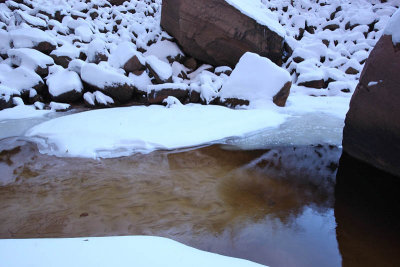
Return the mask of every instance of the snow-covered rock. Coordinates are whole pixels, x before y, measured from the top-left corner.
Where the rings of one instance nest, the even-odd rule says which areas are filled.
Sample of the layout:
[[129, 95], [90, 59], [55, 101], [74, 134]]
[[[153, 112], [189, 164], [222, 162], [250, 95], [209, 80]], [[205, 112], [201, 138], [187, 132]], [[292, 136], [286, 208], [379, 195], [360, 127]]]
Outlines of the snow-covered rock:
[[12, 64], [19, 66], [23, 66], [33, 70], [41, 76], [44, 77], [48, 75], [48, 67], [54, 64], [54, 60], [50, 57], [34, 49], [26, 48], [20, 48], [16, 49], [12, 49], [8, 50], [8, 55], [11, 60]]
[[97, 64], [101, 62], [102, 61], [107, 61], [108, 59], [109, 53], [107, 49], [106, 44], [102, 39], [97, 38], [92, 41], [88, 44], [86, 55], [87, 53], [87, 58], [88, 62]]
[[188, 85], [184, 83], [164, 83], [166, 84], [154, 85], [150, 85], [147, 87], [148, 93], [148, 100], [150, 104], [159, 104], [163, 103], [164, 100], [170, 96], [171, 96], [178, 99], [182, 102], [186, 102], [187, 99], [189, 95]]
[[85, 63], [81, 68], [81, 77], [84, 82], [94, 91], [101, 91], [110, 96], [115, 100], [119, 102], [123, 103], [127, 102], [131, 100], [135, 91], [134, 82], [127, 77], [113, 69], [105, 65], [98, 65], [91, 63]]
[[158, 83], [162, 83], [171, 82], [172, 80], [172, 67], [167, 63], [159, 59], [155, 56], [151, 55], [146, 57], [146, 64], [150, 72], [154, 77]]
[[65, 111], [69, 110], [71, 106], [69, 104], [56, 102], [50, 102], [49, 106], [51, 110], [56, 111]]
[[136, 46], [130, 42], [122, 42], [112, 51], [108, 61], [110, 65], [116, 68], [123, 68], [127, 73], [132, 72], [132, 73], [137, 71], [144, 70], [146, 62], [142, 54], [136, 50]]
[[40, 29], [28, 27], [26, 28], [20, 28], [12, 30], [9, 32], [14, 48], [33, 48], [48, 55], [55, 49], [57, 44], [55, 40], [50, 35]]
[[37, 92], [41, 94], [45, 92], [46, 89], [43, 81], [41, 77], [33, 71], [23, 66], [14, 69], [9, 66], [5, 64], [0, 64], [0, 80], [1, 84], [7, 87], [20, 92], [28, 90], [28, 91], [32, 88], [36, 89]]
[[400, 9], [398, 9], [393, 15], [389, 21], [384, 31], [384, 34], [393, 36], [392, 37], [392, 40], [393, 44], [397, 44], [400, 43]]
[[232, 73], [222, 87], [220, 94], [221, 101], [229, 105], [248, 105], [257, 106], [268, 105], [272, 102], [279, 106], [284, 106], [289, 95], [291, 84], [291, 79], [290, 75], [285, 69], [281, 68], [268, 59], [253, 53], [247, 52], [241, 58]]
[[49, 91], [52, 100], [58, 102], [71, 103], [76, 101], [81, 98], [83, 89], [82, 83], [77, 73], [72, 71], [63, 69], [61, 68], [48, 76], [46, 81]]

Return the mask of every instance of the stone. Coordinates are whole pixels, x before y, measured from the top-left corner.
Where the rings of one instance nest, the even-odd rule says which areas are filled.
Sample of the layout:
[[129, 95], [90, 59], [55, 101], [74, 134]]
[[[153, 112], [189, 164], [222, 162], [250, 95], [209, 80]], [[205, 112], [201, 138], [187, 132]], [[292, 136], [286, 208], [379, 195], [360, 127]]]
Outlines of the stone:
[[124, 64], [123, 68], [127, 73], [131, 72], [132, 73], [136, 73], [136, 72], [145, 70], [146, 67], [143, 65], [142, 64], [136, 55], [134, 55]]
[[400, 66], [400, 44], [394, 45], [392, 41], [392, 37], [388, 35], [383, 35], [374, 48], [366, 62], [360, 78], [359, 83], [352, 97], [349, 110], [346, 117], [343, 138], [343, 148], [346, 153], [375, 167], [397, 176], [400, 176], [400, 159], [399, 155], [400, 147], [400, 78], [399, 72]]
[[285, 83], [285, 84], [282, 88], [273, 98], [273, 103], [277, 105], [277, 106], [284, 107], [286, 103], [288, 97], [290, 93], [290, 89], [292, 84], [292, 82], [288, 81], [290, 82]]
[[234, 67], [242, 55], [248, 51], [254, 52], [260, 55], [268, 58], [278, 65], [282, 64], [284, 40], [283, 35], [277, 33], [266, 26], [259, 23], [254, 19], [243, 14], [237, 9], [223, 0], [203, 0], [199, 1], [183, 0], [164, 0], [162, 9], [161, 20], [161, 26], [171, 35], [175, 38], [185, 53], [197, 59], [212, 65], [220, 66], [223, 65]]
[[49, 43], [51, 42], [43, 41], [45, 42], [41, 42], [34, 47], [33, 48], [47, 55], [50, 55], [51, 52], [56, 49], [56, 45]]
[[319, 89], [324, 88], [325, 84], [325, 81], [322, 79], [318, 80], [315, 80], [307, 81], [297, 84], [300, 86], [302, 86], [310, 88], [314, 88]]
[[189, 93], [188, 86], [185, 84], [179, 84], [167, 83], [165, 84], [149, 86], [148, 101], [151, 104], [162, 104], [164, 99], [166, 99], [168, 96], [172, 96], [176, 98], [182, 103], [186, 102], [189, 97]]
[[12, 97], [10, 96], [4, 96], [0, 95], [0, 110], [1, 110], [12, 107], [13, 105]]
[[53, 54], [49, 55], [52, 57], [56, 65], [59, 65], [63, 67], [64, 68], [68, 68], [69, 64], [72, 59], [70, 57], [66, 56], [57, 56]]

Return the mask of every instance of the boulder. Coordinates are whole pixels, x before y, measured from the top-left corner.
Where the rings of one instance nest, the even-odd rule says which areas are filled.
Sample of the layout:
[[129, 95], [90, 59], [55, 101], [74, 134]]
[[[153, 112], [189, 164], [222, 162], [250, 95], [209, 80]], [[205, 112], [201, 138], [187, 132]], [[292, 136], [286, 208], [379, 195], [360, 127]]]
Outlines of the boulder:
[[[400, 159], [399, 155], [400, 147], [400, 77], [399, 73], [400, 65], [400, 31], [397, 23], [396, 30], [390, 32], [386, 29], [384, 34], [378, 42], [367, 60], [361, 75], [359, 83], [352, 97], [349, 110], [346, 116], [343, 138], [343, 148], [349, 155], [394, 175], [400, 176]], [[391, 19], [400, 24], [400, 10]]]
[[86, 89], [93, 91], [101, 91], [115, 100], [121, 103], [125, 103], [131, 100], [135, 91], [135, 89], [133, 81], [127, 77], [113, 69], [110, 69], [105, 66], [93, 64], [94, 63], [86, 63], [81, 68], [81, 78], [85, 85]]
[[286, 70], [278, 66], [268, 59], [269, 58], [262, 57], [254, 53], [246, 52], [241, 58], [229, 77], [224, 83], [220, 92], [220, 103], [232, 107], [239, 105], [243, 105], [264, 106], [273, 103], [278, 106], [284, 106], [289, 95], [291, 86], [291, 76]]
[[155, 85], [149, 85], [148, 88], [148, 102], [151, 104], [162, 104], [164, 100], [168, 98], [170, 96], [174, 97], [180, 101], [181, 102], [185, 102], [189, 95], [188, 85], [184, 84], [166, 83], [167, 84]]
[[171, 83], [172, 81], [172, 73], [173, 75], [172, 67], [167, 63], [159, 59], [155, 56], [151, 55], [151, 56], [146, 57], [146, 65], [149, 70], [149, 71], [154, 77], [157, 83], [161, 84], [164, 83]]
[[[198, 1], [184, 0], [164, 0], [163, 3], [161, 19], [161, 26], [171, 35], [175, 38], [186, 53], [195, 58], [213, 65], [226, 65], [233, 67], [244, 53], [248, 51], [254, 52], [269, 58], [278, 65], [281, 65], [283, 51], [285, 30], [275, 19], [270, 11], [265, 9], [259, 1], [250, 0], [246, 1], [236, 0], [202, 0]], [[257, 15], [260, 14], [259, 9], [262, 9], [262, 15]]]
[[77, 73], [72, 71], [63, 69], [60, 66], [60, 70], [58, 70], [54, 73], [49, 75], [46, 82], [48, 86], [50, 96], [53, 101], [67, 103], [71, 103], [75, 102], [81, 98], [83, 89], [83, 86], [79, 76]]
[[0, 96], [0, 110], [2, 110], [6, 108], [9, 108], [13, 106], [13, 102], [11, 97], [8, 95], [5, 96], [1, 95]]

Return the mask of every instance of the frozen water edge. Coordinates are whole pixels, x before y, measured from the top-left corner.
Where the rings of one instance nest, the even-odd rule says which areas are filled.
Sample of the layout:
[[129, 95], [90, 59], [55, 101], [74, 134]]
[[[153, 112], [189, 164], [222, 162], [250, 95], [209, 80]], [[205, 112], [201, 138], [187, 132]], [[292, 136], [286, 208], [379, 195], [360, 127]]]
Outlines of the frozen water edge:
[[266, 148], [277, 145], [288, 145], [293, 146], [323, 144], [328, 144], [340, 146], [345, 115], [347, 111], [349, 99], [342, 97], [316, 98], [297, 93], [291, 96], [286, 108], [270, 107], [263, 109], [241, 110], [234, 110], [219, 106], [205, 106], [194, 104], [169, 108], [161, 106], [139, 106], [89, 111], [50, 120], [40, 124], [27, 131], [25, 136], [35, 141], [38, 145], [41, 153], [63, 157], [110, 158], [130, 155], [138, 152], [147, 153], [156, 150], [169, 150], [192, 147], [207, 144], [231, 144], [243, 149], [255, 149]]
[[[0, 266], [57, 266], [142, 266], [162, 267], [173, 266], [177, 267], [182, 266], [234, 266], [249, 267], [264, 266], [259, 264], [245, 260], [228, 257], [198, 250], [165, 238], [148, 236], [132, 236], [128, 237], [107, 237], [85, 238], [47, 239], [20, 239], [0, 240], [0, 255], [1, 261]], [[15, 257], [15, 251], [17, 251], [24, 257]]]

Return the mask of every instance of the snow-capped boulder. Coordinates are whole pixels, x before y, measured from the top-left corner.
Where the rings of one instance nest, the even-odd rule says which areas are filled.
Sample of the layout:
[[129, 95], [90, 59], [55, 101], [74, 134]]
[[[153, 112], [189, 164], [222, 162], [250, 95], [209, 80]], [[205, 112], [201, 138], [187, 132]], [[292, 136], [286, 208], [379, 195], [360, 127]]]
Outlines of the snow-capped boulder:
[[168, 83], [172, 82], [172, 67], [167, 63], [159, 59], [155, 56], [153, 55], [149, 55], [151, 56], [146, 57], [146, 65], [148, 68], [150, 72], [154, 77], [156, 79], [157, 83]]
[[0, 83], [4, 86], [9, 88], [20, 92], [28, 90], [28, 91], [32, 88], [36, 90], [40, 94], [46, 94], [47, 88], [44, 83], [41, 77], [32, 70], [23, 66], [14, 69], [9, 66], [5, 64], [0, 64]]
[[162, 104], [164, 100], [171, 96], [176, 98], [177, 99], [181, 102], [185, 102], [188, 98], [189, 94], [188, 85], [183, 83], [179, 84], [180, 83], [164, 83], [166, 84], [153, 85], [149, 85], [148, 88], [148, 102], [151, 104]]
[[92, 91], [101, 91], [106, 94], [110, 96], [115, 100], [121, 103], [124, 103], [130, 101], [135, 91], [134, 83], [127, 77], [113, 69], [104, 65], [98, 65], [91, 63], [86, 63], [81, 68], [81, 79], [85, 82], [87, 87]]
[[181, 0], [163, 0], [161, 19], [161, 26], [171, 35], [176, 38], [178, 42], [186, 53], [196, 58], [213, 65], [227, 65], [233, 67], [244, 53], [248, 51], [254, 52], [269, 58], [277, 64], [281, 65], [285, 32], [284, 28], [279, 23], [277, 17], [262, 4], [261, 1], [253, 0], [241, 1], [243, 0], [205, 0], [201, 1]]
[[110, 65], [116, 68], [122, 68], [128, 73], [134, 73], [145, 69], [145, 65], [146, 63], [144, 58], [141, 53], [136, 50], [136, 46], [130, 42], [122, 42], [112, 51], [108, 61]]
[[19, 48], [17, 49], [10, 49], [7, 54], [11, 60], [12, 64], [19, 66], [23, 66], [29, 68], [33, 70], [42, 77], [48, 76], [48, 67], [54, 64], [54, 60], [50, 57], [34, 49], [26, 48]]
[[69, 70], [64, 69], [60, 67], [58, 69], [54, 69], [54, 73], [51, 73], [48, 77], [46, 81], [49, 91], [52, 100], [57, 102], [72, 103], [80, 99], [82, 95], [83, 87], [81, 80], [77, 73]]
[[53, 51], [52, 51], [50, 55], [53, 59], [55, 63], [56, 64], [66, 68], [68, 67], [70, 61], [78, 58], [80, 53], [80, 49], [69, 43], [65, 43], [60, 47], [59, 47]]
[[48, 55], [55, 49], [57, 44], [53, 38], [48, 34], [40, 29], [27, 27], [28, 28], [21, 28], [12, 30], [9, 32], [14, 48], [32, 48], [37, 50], [43, 53]]
[[102, 61], [107, 61], [109, 56], [109, 55], [108, 51], [106, 47], [106, 43], [102, 40], [98, 38], [95, 39], [89, 43], [87, 50], [87, 58], [88, 62], [97, 64], [101, 62]]
[[383, 35], [378, 42], [367, 60], [361, 75], [359, 83], [353, 95], [346, 118], [343, 136], [343, 147], [344, 151], [352, 156], [397, 176], [400, 176], [400, 159], [399, 155], [400, 147], [400, 89], [399, 91], [400, 77], [399, 73], [400, 67], [400, 33], [399, 29], [400, 21], [400, 9], [392, 17]]
[[49, 106], [51, 110], [56, 111], [66, 111], [70, 109], [71, 107], [71, 105], [64, 103], [54, 102], [50, 102]]
[[268, 105], [272, 102], [279, 106], [285, 106], [285, 104], [290, 92], [291, 80], [290, 74], [284, 69], [276, 65], [269, 59], [247, 51], [241, 58], [233, 71], [222, 87], [220, 94], [220, 101], [226, 105], [232, 106], [241, 105], [248, 105], [257, 106]]

